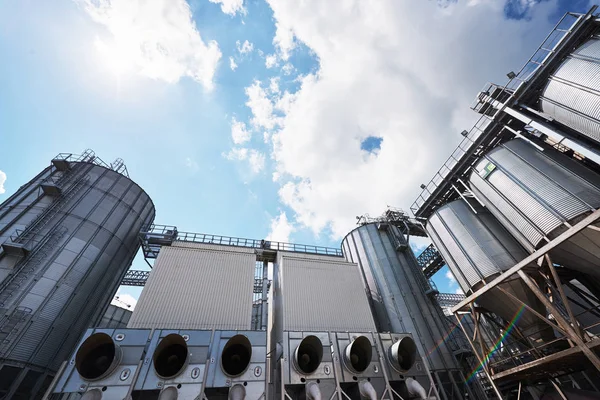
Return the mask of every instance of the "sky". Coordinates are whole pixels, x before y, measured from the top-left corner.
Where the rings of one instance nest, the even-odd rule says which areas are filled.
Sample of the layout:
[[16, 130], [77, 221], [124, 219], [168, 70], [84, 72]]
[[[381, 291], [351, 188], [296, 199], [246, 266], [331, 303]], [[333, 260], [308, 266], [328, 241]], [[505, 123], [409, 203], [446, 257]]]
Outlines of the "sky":
[[[81, 153], [89, 147], [106, 162], [124, 158], [130, 175], [151, 196], [156, 207], [156, 223], [177, 226], [179, 230], [338, 247], [345, 234], [355, 227], [357, 215], [380, 215], [388, 205], [408, 210], [420, 190], [418, 185], [428, 182], [478, 116], [468, 106], [486, 82], [505, 83], [507, 71], [518, 70], [566, 11], [585, 12], [597, 1], [579, 0], [401, 0], [290, 1], [286, 0], [173, 0], [0, 0], [0, 203], [41, 170], [59, 152]], [[461, 290], [445, 267], [433, 278], [442, 293]], [[120, 299], [133, 304], [141, 289], [121, 287]], [[144, 260], [137, 256], [132, 268], [144, 270]], [[427, 245], [424, 240], [412, 242], [417, 253]]]

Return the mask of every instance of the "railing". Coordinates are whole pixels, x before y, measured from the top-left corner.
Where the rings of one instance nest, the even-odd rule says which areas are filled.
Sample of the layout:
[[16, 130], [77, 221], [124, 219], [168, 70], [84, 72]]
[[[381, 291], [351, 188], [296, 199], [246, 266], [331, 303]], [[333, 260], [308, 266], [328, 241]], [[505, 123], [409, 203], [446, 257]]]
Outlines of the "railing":
[[337, 248], [280, 242], [275, 241], [233, 237], [219, 235], [187, 232], [179, 232], [175, 226], [159, 225], [154, 224], [143, 229], [140, 233], [140, 237], [142, 241], [142, 245], [146, 258], [156, 258], [161, 246], [166, 245], [171, 245], [173, 241], [180, 241], [207, 244], [249, 248], [277, 251], [281, 251], [320, 255], [339, 257], [343, 257], [342, 249]]
[[[422, 191], [410, 208], [411, 212], [418, 217], [423, 217], [421, 208], [428, 202], [442, 184], [446, 184], [456, 176], [464, 176], [477, 159], [483, 154], [482, 145], [483, 136], [488, 134], [497, 123], [496, 117], [501, 109], [495, 109], [492, 113], [482, 114], [471, 130], [463, 133], [464, 137], [454, 151]], [[509, 74], [509, 80], [503, 87], [491, 85], [502, 89], [498, 96], [506, 95], [505, 104], [519, 96], [521, 87], [530, 80], [538, 70], [544, 66], [555, 52], [556, 48], [563, 42], [568, 35], [572, 33], [573, 28], [584, 16], [572, 13], [566, 13], [530, 58], [516, 74]], [[476, 110], [481, 106], [482, 100], [479, 96], [472, 108]], [[461, 167], [461, 171], [456, 171], [457, 167]]]
[[150, 273], [150, 271], [133, 270], [129, 270], [126, 274], [121, 282], [121, 285], [130, 286], [144, 286], [146, 283]]
[[64, 153], [60, 153], [52, 159], [55, 160], [62, 160], [75, 163], [81, 162], [90, 163], [110, 169], [116, 172], [129, 178], [128, 171], [122, 159], [117, 158], [114, 163], [108, 163], [104, 162], [101, 158], [97, 157], [94, 152], [90, 149], [86, 149], [82, 154]]

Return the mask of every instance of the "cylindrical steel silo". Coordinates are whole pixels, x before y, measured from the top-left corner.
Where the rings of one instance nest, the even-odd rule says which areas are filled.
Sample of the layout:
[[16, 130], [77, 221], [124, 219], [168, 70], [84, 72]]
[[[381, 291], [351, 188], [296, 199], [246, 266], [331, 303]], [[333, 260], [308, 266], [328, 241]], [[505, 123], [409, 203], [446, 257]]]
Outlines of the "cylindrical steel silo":
[[[429, 219], [426, 228], [430, 238], [440, 252], [464, 293], [468, 295], [475, 291], [504, 271], [512, 267], [528, 255], [515, 239], [511, 236], [491, 214], [482, 208], [477, 210], [477, 214], [462, 200], [457, 200], [438, 208]], [[519, 310], [520, 304], [497, 288], [494, 288], [477, 299], [478, 304], [509, 322]], [[543, 315], [547, 313], [543, 305], [522, 280], [512, 280], [499, 286]], [[525, 311], [518, 322], [518, 326], [525, 335], [549, 340], [553, 338], [552, 330], [531, 312]]]
[[542, 111], [549, 115], [557, 121], [600, 143], [600, 109], [598, 105], [600, 101], [600, 36], [594, 36], [569, 55], [552, 75], [549, 79], [540, 99]]
[[373, 312], [377, 327], [380, 332], [390, 331], [411, 333], [439, 388], [443, 390], [448, 398], [462, 398], [464, 391], [461, 367], [452, 354], [455, 348], [451, 348], [452, 340], [441, 341], [449, 330], [442, 310], [429, 296], [432, 290], [405, 238], [400, 230], [391, 224], [368, 223], [353, 230], [342, 240], [342, 247], [345, 258], [350, 262], [358, 264]]
[[0, 313], [0, 393], [27, 398], [36, 398], [71, 351], [84, 331], [92, 324], [99, 322], [139, 247], [138, 234], [142, 226], [153, 221], [155, 210], [149, 196], [125, 174], [122, 161], [109, 166], [95, 157], [91, 151], [82, 156], [60, 155], [35, 178], [23, 186], [0, 206]]
[[[600, 176], [577, 162], [551, 149], [542, 152], [529, 143], [521, 139], [515, 139], [495, 148], [482, 157], [469, 178], [471, 190], [510, 233], [529, 251], [534, 251], [563, 232], [600, 206]], [[587, 274], [600, 276], [600, 231], [593, 229], [586, 229], [549, 252], [555, 262]]]

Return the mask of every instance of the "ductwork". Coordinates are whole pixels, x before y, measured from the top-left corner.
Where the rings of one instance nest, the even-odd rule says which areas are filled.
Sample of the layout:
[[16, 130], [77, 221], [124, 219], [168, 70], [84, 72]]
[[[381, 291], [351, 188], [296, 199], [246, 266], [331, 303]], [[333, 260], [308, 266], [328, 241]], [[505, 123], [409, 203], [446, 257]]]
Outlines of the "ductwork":
[[294, 352], [294, 365], [298, 372], [305, 374], [310, 374], [316, 371], [322, 361], [323, 353], [323, 345], [320, 339], [314, 335], [310, 335], [303, 339]]
[[388, 357], [394, 369], [401, 373], [404, 373], [411, 369], [416, 360], [417, 352], [416, 345], [413, 339], [409, 336], [405, 336], [388, 348]]
[[160, 378], [167, 379], [171, 379], [182, 373], [186, 367], [188, 362], [188, 348], [185, 340], [181, 335], [175, 334], [169, 334], [162, 339], [156, 348], [153, 355], [153, 361], [155, 372]]
[[228, 395], [228, 400], [244, 400], [246, 396], [246, 390], [244, 386], [240, 384], [236, 384], [231, 387], [231, 388]]
[[408, 391], [411, 396], [415, 396], [420, 399], [426, 400], [428, 398], [427, 395], [426, 391], [423, 387], [419, 382], [412, 378], [407, 378], [405, 382]]
[[372, 358], [372, 345], [368, 338], [364, 336], [359, 336], [345, 347], [343, 358], [344, 366], [350, 371], [354, 373], [363, 373], [368, 367]]
[[358, 385], [359, 389], [359, 392], [362, 398], [364, 398], [368, 400], [377, 400], [377, 395], [376, 391], [373, 386], [369, 381], [363, 379], [359, 381]]
[[161, 392], [158, 398], [158, 400], [176, 400], [178, 397], [178, 392], [176, 388], [171, 386], [167, 388]]
[[76, 354], [75, 361], [76, 368], [81, 378], [87, 381], [94, 381], [99, 380], [109, 375], [116, 367], [119, 363], [122, 356], [122, 352], [120, 348], [107, 333], [95, 333], [88, 337], [79, 348]]
[[244, 335], [238, 334], [229, 339], [223, 349], [221, 357], [221, 367], [226, 376], [235, 377], [242, 375], [249, 366], [252, 354], [252, 346], [248, 338]]
[[321, 392], [318, 383], [312, 381], [306, 384], [306, 398], [309, 400], [321, 400]]

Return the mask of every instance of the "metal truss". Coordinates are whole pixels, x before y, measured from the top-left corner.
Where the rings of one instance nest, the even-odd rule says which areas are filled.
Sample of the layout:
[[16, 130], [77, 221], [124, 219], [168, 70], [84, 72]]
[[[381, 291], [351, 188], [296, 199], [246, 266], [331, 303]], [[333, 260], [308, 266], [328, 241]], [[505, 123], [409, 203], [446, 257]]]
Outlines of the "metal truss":
[[438, 303], [440, 307], [445, 308], [454, 307], [466, 298], [465, 294], [445, 293], [437, 293], [435, 296]]
[[[583, 370], [591, 366], [600, 372], [600, 358], [596, 353], [600, 348], [600, 337], [587, 332], [600, 323], [584, 327], [575, 316], [563, 289], [563, 283], [548, 253], [553, 249], [585, 229], [599, 229], [593, 225], [600, 217], [600, 210], [596, 210], [585, 218], [515, 265], [458, 303], [452, 310], [474, 353], [478, 358], [481, 370], [488, 378], [498, 398], [503, 399], [499, 388], [505, 385], [512, 385], [522, 381], [534, 382], [543, 380], [550, 381], [559, 393], [564, 395], [554, 381], [555, 377]], [[476, 304], [478, 298], [491, 290], [500, 291], [520, 305], [521, 309], [534, 315], [547, 325], [555, 334], [556, 339], [540, 343], [531, 332], [527, 337], [514, 323], [498, 327], [492, 340], [485, 336], [480, 324], [481, 318], [488, 312]], [[548, 315], [543, 315], [502, 287], [501, 284], [514, 280], [521, 280], [545, 307]], [[595, 299], [586, 312], [599, 313], [599, 300]], [[474, 323], [470, 326], [464, 323], [464, 318], [467, 314]]]
[[399, 228], [408, 235], [427, 237], [427, 234], [422, 224], [415, 219], [408, 216], [403, 210], [396, 208], [388, 207], [386, 211], [380, 216], [376, 217], [371, 217], [368, 213], [357, 217], [357, 225], [363, 225], [371, 223], [386, 224], [392, 225]]
[[253, 248], [262, 253], [267, 252], [274, 254], [278, 251], [293, 252], [308, 254], [322, 255], [336, 257], [344, 257], [341, 248], [334, 248], [319, 246], [288, 243], [265, 240], [242, 238], [200, 233], [183, 232], [179, 232], [176, 226], [159, 225], [153, 224], [143, 229], [139, 234], [142, 245], [143, 252], [146, 259], [152, 259], [157, 257], [162, 246], [170, 246], [175, 241], [191, 242], [205, 244], [239, 247], [249, 248]]
[[430, 244], [417, 258], [418, 263], [426, 277], [429, 279], [442, 268], [445, 264], [445, 262], [440, 254], [433, 244]]
[[121, 282], [121, 285], [130, 286], [143, 286], [145, 285], [151, 271], [132, 270], [128, 270], [126, 274]]

